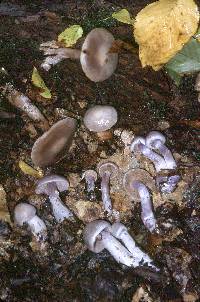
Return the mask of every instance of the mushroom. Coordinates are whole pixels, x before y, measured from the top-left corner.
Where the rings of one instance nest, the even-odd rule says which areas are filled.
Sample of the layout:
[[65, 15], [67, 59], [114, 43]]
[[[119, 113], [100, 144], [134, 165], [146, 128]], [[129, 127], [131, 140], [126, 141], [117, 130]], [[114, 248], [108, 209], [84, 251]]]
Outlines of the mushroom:
[[89, 169], [91, 170], [86, 170], [83, 174], [82, 178], [85, 178], [86, 183], [87, 187], [87, 191], [91, 198], [92, 199], [94, 199], [95, 182], [97, 179], [97, 172], [94, 170], [93, 170]]
[[147, 171], [140, 169], [131, 169], [125, 173], [123, 180], [123, 184], [125, 189], [130, 196], [131, 196], [133, 200], [138, 201], [138, 199], [141, 203], [141, 218], [143, 222], [146, 227], [150, 232], [154, 232], [158, 230], [157, 229], [156, 219], [153, 212], [152, 207], [149, 190], [153, 190], [155, 189], [155, 185], [153, 180], [151, 176]]
[[116, 109], [114, 107], [106, 105], [95, 105], [87, 110], [85, 114], [83, 119], [85, 127], [94, 132], [102, 132], [108, 130], [116, 124], [118, 118]]
[[51, 176], [46, 176], [39, 180], [36, 187], [36, 194], [44, 194], [48, 195], [52, 208], [54, 216], [57, 222], [61, 222], [65, 219], [70, 219], [73, 215], [71, 211], [64, 205], [63, 204], [59, 196], [59, 192], [62, 192], [67, 190], [69, 186], [68, 182], [64, 177], [56, 175], [49, 175]]
[[52, 67], [50, 66], [56, 64], [65, 58], [78, 59], [80, 58], [80, 62], [84, 73], [90, 80], [96, 82], [100, 82], [105, 80], [111, 76], [115, 70], [117, 66], [118, 60], [118, 54], [116, 53], [108, 52], [111, 48], [114, 41], [114, 37], [110, 32], [105, 29], [101, 28], [95, 28], [88, 34], [82, 46], [82, 50], [73, 49], [69, 48], [58, 48], [55, 41], [53, 41], [41, 44], [40, 50], [43, 50], [45, 55], [49, 55], [44, 61], [41, 66], [47, 71]]
[[158, 150], [159, 152], [163, 157], [166, 163], [167, 169], [176, 169], [177, 166], [175, 161], [171, 152], [165, 145], [166, 140], [163, 134], [157, 131], [151, 131], [147, 136], [145, 142], [147, 147], [151, 149]]
[[102, 198], [104, 209], [107, 213], [110, 216], [112, 213], [112, 206], [109, 189], [109, 185], [110, 179], [115, 177], [117, 175], [118, 171], [118, 166], [112, 162], [107, 162], [100, 164], [98, 168], [98, 172], [101, 178], [101, 186]]
[[40, 137], [36, 140], [33, 146], [31, 154], [31, 158], [33, 162], [36, 166], [43, 167], [53, 163], [60, 159], [60, 154], [63, 149], [67, 151], [70, 147], [75, 133], [76, 127], [76, 120], [68, 117], [55, 123], [51, 128]]
[[133, 255], [114, 237], [111, 232], [111, 224], [106, 221], [102, 220], [96, 220], [87, 224], [85, 228], [83, 233], [83, 237], [88, 249], [95, 253], [100, 253], [103, 249], [107, 249], [112, 256], [113, 256], [116, 261], [130, 267], [134, 267], [138, 266], [138, 261], [135, 257], [135, 255]]
[[158, 188], [161, 192], [166, 194], [171, 193], [175, 190], [178, 182], [179, 182], [180, 178], [180, 176], [178, 175], [173, 175], [169, 176], [157, 176], [156, 179], [156, 184]]
[[132, 143], [130, 148], [132, 152], [137, 152], [141, 153], [146, 157], [153, 162], [154, 165], [157, 172], [161, 171], [159, 170], [167, 169], [167, 166], [165, 160], [158, 154], [152, 150], [147, 146], [146, 145], [145, 139], [143, 137], [137, 136], [139, 137], [135, 137]]
[[45, 239], [47, 234], [46, 233], [46, 226], [44, 222], [36, 215], [36, 210], [34, 206], [27, 203], [22, 203], [24, 202], [17, 204], [14, 210], [14, 220], [17, 225], [22, 226], [26, 223], [27, 225], [28, 223], [29, 228], [34, 235], [38, 240], [41, 239]]
[[42, 44], [41, 45], [40, 50], [43, 50], [45, 55], [47, 55], [47, 56], [41, 65], [41, 66], [44, 70], [49, 71], [51, 67], [52, 66], [57, 64], [61, 61], [67, 58], [74, 59], [80, 59], [80, 57], [81, 51], [76, 49], [66, 48], [49, 48], [49, 46], [51, 47], [52, 45], [48, 43], [44, 43]]
[[88, 34], [82, 46], [82, 52], [81, 50], [80, 60], [83, 70], [86, 75], [91, 81], [98, 82], [103, 81], [110, 77], [116, 69], [118, 61], [118, 53], [110, 53], [109, 51], [111, 48], [114, 41], [113, 35], [105, 29], [101, 28], [95, 28]]
[[23, 112], [27, 114], [28, 117], [32, 120], [36, 122], [40, 122], [40, 124], [39, 125], [42, 130], [47, 130], [49, 127], [48, 121], [47, 120], [40, 111], [31, 101], [27, 96], [18, 91], [10, 84], [6, 84], [6, 85], [4, 88], [4, 92], [9, 102], [14, 106], [19, 109]]
[[147, 263], [149, 267], [157, 268], [152, 264], [153, 260], [138, 247], [137, 247], [135, 242], [128, 232], [127, 228], [122, 223], [118, 222], [117, 222], [113, 224], [112, 223], [111, 231], [113, 236], [122, 241], [122, 242], [132, 255], [137, 258], [138, 263], [137, 267], [138, 265], [139, 267], [140, 263]]

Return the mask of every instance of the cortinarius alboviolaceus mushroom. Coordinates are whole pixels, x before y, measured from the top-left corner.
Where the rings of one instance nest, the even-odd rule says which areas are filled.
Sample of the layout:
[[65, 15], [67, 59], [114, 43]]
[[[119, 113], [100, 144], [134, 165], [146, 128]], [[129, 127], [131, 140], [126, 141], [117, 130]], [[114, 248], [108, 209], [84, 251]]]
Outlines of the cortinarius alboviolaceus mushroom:
[[165, 145], [166, 140], [163, 134], [157, 131], [151, 131], [147, 136], [145, 142], [147, 147], [154, 150], [157, 150], [164, 159], [166, 163], [167, 169], [176, 169], [177, 166], [175, 161], [171, 152]]
[[46, 226], [44, 222], [36, 215], [36, 211], [35, 207], [27, 203], [20, 203], [18, 204], [17, 204], [14, 210], [14, 220], [17, 225], [22, 226], [26, 223], [29, 227], [31, 231], [36, 237], [38, 240], [41, 239], [45, 239], [47, 234], [46, 231]]
[[87, 110], [84, 116], [84, 125], [91, 131], [96, 132], [100, 132], [108, 130], [116, 124], [118, 118], [116, 109], [114, 107], [107, 105], [95, 105]]
[[76, 120], [68, 117], [55, 123], [51, 128], [40, 137], [36, 140], [33, 146], [31, 154], [31, 158], [33, 162], [36, 166], [43, 167], [51, 164], [55, 162], [60, 159], [60, 154], [63, 150], [67, 151], [70, 147], [75, 133], [76, 127]]
[[154, 189], [155, 191], [155, 185], [153, 180], [149, 173], [147, 171], [140, 169], [132, 169], [125, 173], [123, 181], [124, 187], [125, 189], [133, 199], [135, 201], [139, 200], [141, 203], [141, 211], [142, 209], [141, 217], [143, 222], [147, 229], [151, 232], [156, 231], [157, 229], [156, 219], [153, 212], [151, 199], [150, 196], [149, 189], [153, 190]]
[[[100, 82], [105, 80], [111, 76], [115, 70], [117, 66], [118, 60], [118, 54], [110, 52], [110, 50], [114, 41], [114, 37], [110, 32], [103, 28], [95, 28], [88, 34], [82, 46], [82, 50], [80, 51], [76, 49], [66, 48], [58, 48], [54, 41], [52, 42], [43, 43], [41, 46], [41, 50], [44, 50], [44, 55], [49, 55], [41, 65], [45, 70], [50, 70], [51, 66], [56, 64], [65, 58], [78, 59], [80, 58], [80, 62], [84, 73], [90, 80], [96, 82]], [[48, 48], [52, 46], [54, 48]]]
[[37, 194], [44, 194], [48, 195], [53, 211], [54, 216], [56, 220], [56, 221], [61, 222], [65, 219], [68, 219], [73, 216], [72, 212], [64, 205], [63, 204], [59, 196], [59, 192], [62, 192], [67, 190], [69, 186], [68, 182], [64, 177], [56, 175], [49, 175], [51, 176], [46, 176], [39, 180], [36, 187], [36, 190], [35, 190]]
[[108, 215], [111, 215], [112, 213], [112, 205], [110, 195], [109, 185], [110, 179], [115, 177], [117, 175], [118, 171], [118, 166], [112, 162], [107, 162], [99, 165], [98, 170], [99, 174], [101, 178], [101, 185], [102, 199], [104, 208]]
[[157, 172], [161, 171], [159, 170], [167, 169], [167, 165], [162, 156], [161, 156], [152, 150], [148, 147], [147, 148], [145, 140], [143, 137], [137, 136], [139, 137], [135, 137], [132, 143], [130, 148], [132, 152], [141, 153], [146, 157], [153, 162], [154, 165]]

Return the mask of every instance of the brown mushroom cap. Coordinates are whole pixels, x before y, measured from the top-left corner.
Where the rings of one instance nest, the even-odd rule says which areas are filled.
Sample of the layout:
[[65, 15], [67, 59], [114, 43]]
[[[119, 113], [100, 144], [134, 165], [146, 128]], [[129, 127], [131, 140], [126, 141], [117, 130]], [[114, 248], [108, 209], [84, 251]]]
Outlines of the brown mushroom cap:
[[117, 165], [115, 163], [111, 162], [107, 162], [100, 164], [98, 167], [98, 171], [100, 176], [102, 177], [105, 172], [109, 172], [110, 174], [110, 178], [115, 178], [113, 177], [117, 176], [118, 171], [119, 169]]
[[91, 81], [98, 82], [103, 81], [110, 77], [115, 70], [117, 66], [118, 60], [118, 55], [115, 53], [108, 53], [114, 41], [113, 35], [105, 29], [101, 28], [95, 28], [88, 34], [82, 46], [82, 50], [80, 58], [81, 65], [83, 70], [86, 75]]
[[139, 198], [138, 190], [133, 187], [132, 184], [134, 181], [138, 181], [142, 183], [148, 187], [151, 191], [155, 191], [156, 189], [155, 183], [153, 178], [152, 177], [146, 170], [140, 169], [131, 169], [125, 173], [123, 180], [123, 185], [128, 194], [135, 200], [133, 201], [140, 201], [140, 196]]
[[38, 138], [34, 144], [32, 149], [31, 156], [33, 163], [37, 166], [43, 167], [56, 162], [60, 158], [60, 154], [63, 149], [67, 151], [70, 147], [75, 133], [76, 127], [76, 120], [68, 117], [56, 123], [46, 132], [42, 136]]

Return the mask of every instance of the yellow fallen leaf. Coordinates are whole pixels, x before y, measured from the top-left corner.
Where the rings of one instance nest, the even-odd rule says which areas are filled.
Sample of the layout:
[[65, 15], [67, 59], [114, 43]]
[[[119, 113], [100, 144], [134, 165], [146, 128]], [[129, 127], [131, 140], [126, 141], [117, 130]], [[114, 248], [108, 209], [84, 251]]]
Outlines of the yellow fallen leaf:
[[6, 193], [2, 185], [0, 183], [0, 220], [2, 220], [10, 223], [11, 222], [10, 220], [10, 216], [7, 205], [6, 198]]
[[198, 27], [199, 15], [198, 7], [193, 0], [160, 0], [148, 5], [138, 13], [135, 20], [134, 27], [134, 36], [136, 41], [139, 45], [139, 56], [143, 67], [150, 65], [154, 70], [158, 70], [174, 56], [178, 51], [182, 49], [183, 45], [188, 42], [191, 37], [196, 33]]
[[27, 174], [28, 175], [32, 176], [36, 178], [41, 178], [43, 177], [43, 173], [42, 170], [36, 170], [24, 162], [25, 161], [20, 160], [19, 163], [19, 167], [23, 173]]
[[112, 17], [117, 20], [123, 23], [129, 24], [133, 24], [134, 20], [135, 19], [132, 19], [128, 11], [129, 10], [123, 9], [121, 9], [121, 10], [112, 14]]
[[64, 43], [66, 47], [69, 47], [75, 44], [80, 37], [82, 37], [83, 33], [83, 30], [81, 26], [79, 25], [72, 25], [64, 30], [58, 37], [58, 41]]
[[33, 85], [41, 89], [43, 91], [39, 93], [41, 94], [40, 95], [45, 98], [50, 99], [51, 97], [51, 93], [50, 91], [45, 84], [38, 71], [35, 67], [34, 67], [32, 75], [32, 81]]

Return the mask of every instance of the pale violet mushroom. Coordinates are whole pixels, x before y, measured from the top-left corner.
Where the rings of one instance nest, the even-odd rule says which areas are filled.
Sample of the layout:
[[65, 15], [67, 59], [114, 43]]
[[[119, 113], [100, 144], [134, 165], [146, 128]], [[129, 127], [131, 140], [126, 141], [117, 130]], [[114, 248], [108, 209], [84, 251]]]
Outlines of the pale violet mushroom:
[[25, 113], [31, 120], [35, 121], [40, 128], [44, 131], [45, 131], [49, 128], [49, 124], [47, 120], [44, 116], [40, 111], [27, 96], [22, 93], [14, 88], [14, 86], [10, 84], [6, 84], [4, 88], [4, 92], [7, 98], [10, 103], [21, 111]]
[[106, 163], [101, 163], [98, 167], [98, 172], [101, 178], [101, 186], [102, 200], [105, 212], [106, 212], [109, 217], [112, 213], [112, 204], [110, 196], [110, 191], [109, 187], [110, 179], [115, 177], [117, 175], [118, 171], [118, 167], [115, 163], [111, 162], [104, 162]]
[[36, 187], [36, 194], [44, 194], [48, 195], [52, 208], [53, 212], [53, 214], [57, 222], [61, 222], [65, 219], [70, 219], [73, 215], [71, 211], [63, 204], [59, 196], [59, 192], [62, 192], [67, 190], [69, 186], [69, 184], [67, 180], [63, 177], [58, 175], [49, 175], [51, 176], [46, 176], [39, 180]]
[[161, 156], [149, 148], [146, 144], [145, 138], [138, 136], [139, 137], [135, 137], [131, 144], [130, 150], [133, 152], [144, 154], [142, 155], [146, 157], [151, 161], [152, 161], [154, 165], [157, 172], [158, 172], [162, 170], [167, 169], [167, 166], [165, 161], [162, 156]]
[[180, 176], [178, 175], [164, 176], [158, 175], [156, 178], [156, 184], [161, 193], [167, 194], [171, 193], [175, 190], [180, 179]]
[[67, 152], [71, 145], [75, 134], [76, 128], [76, 120], [72, 118], [68, 117], [55, 123], [52, 127], [36, 140], [32, 148], [31, 157], [32, 160], [35, 165], [40, 167], [44, 167], [54, 163], [60, 159], [61, 155], [63, 155], [63, 151]]
[[118, 60], [118, 54], [110, 52], [110, 50], [114, 41], [114, 37], [110, 32], [103, 28], [95, 28], [87, 35], [83, 44], [81, 51], [76, 49], [68, 48], [58, 48], [58, 47], [55, 41], [53, 41], [41, 44], [40, 50], [43, 50], [45, 55], [48, 55], [41, 66], [48, 71], [51, 67], [51, 66], [55, 65], [61, 61], [66, 58], [75, 59], [79, 59], [84, 73], [90, 80], [96, 82], [100, 82], [105, 80], [109, 78], [114, 72], [117, 66]]
[[166, 163], [167, 169], [176, 169], [177, 165], [173, 156], [171, 152], [165, 145], [166, 140], [164, 135], [161, 133], [157, 131], [151, 131], [147, 136], [145, 142], [147, 147], [154, 150], [157, 150], [164, 159]]
[[117, 66], [118, 60], [118, 53], [111, 53], [110, 50], [114, 41], [115, 41], [113, 36], [110, 32], [103, 28], [95, 28], [88, 34], [82, 46], [82, 49], [80, 57], [80, 61], [84, 72], [89, 79], [95, 82], [103, 81], [109, 78], [114, 72]]
[[17, 225], [22, 226], [25, 224], [27, 224], [30, 230], [33, 234], [38, 240], [42, 239], [46, 239], [47, 233], [47, 229], [45, 224], [42, 219], [39, 218], [36, 214], [36, 209], [34, 206], [27, 203], [22, 203], [24, 202], [17, 204], [14, 210], [14, 220]]
[[95, 105], [87, 110], [85, 114], [83, 119], [85, 127], [94, 132], [102, 132], [108, 130], [114, 126], [117, 122], [118, 117], [116, 109], [114, 107], [107, 105]]
[[117, 222], [113, 224], [112, 223], [111, 231], [113, 236], [120, 240], [125, 246], [129, 251], [135, 258], [137, 262], [137, 266], [139, 266], [141, 263], [146, 264], [150, 267], [154, 268], [154, 269], [158, 270], [153, 264], [153, 260], [145, 253], [138, 247], [137, 247], [135, 242], [128, 232], [127, 228], [122, 223], [118, 222]]
[[86, 182], [87, 189], [86, 189], [88, 194], [90, 195], [91, 199], [94, 199], [94, 197], [95, 183], [97, 179], [97, 172], [94, 170], [90, 169], [88, 170], [87, 170], [83, 173], [82, 178], [84, 178]]
[[139, 201], [141, 204], [141, 218], [143, 222], [147, 229], [151, 232], [156, 232], [158, 231], [156, 219], [153, 210], [150, 195], [149, 189], [151, 190], [155, 190], [155, 185], [153, 180], [150, 174], [146, 171], [142, 169], [132, 169], [128, 171], [127, 171], [124, 176], [123, 181], [124, 188], [134, 201]]
[[109, 252], [117, 262], [125, 265], [131, 267], [137, 267], [138, 265], [138, 259], [127, 250], [127, 248], [122, 245], [112, 234], [111, 225], [109, 222], [102, 220], [94, 220], [96, 221], [89, 222], [86, 226], [83, 233], [83, 237], [86, 245], [89, 250], [95, 253], [99, 253], [103, 250], [105, 249], [109, 251]]

